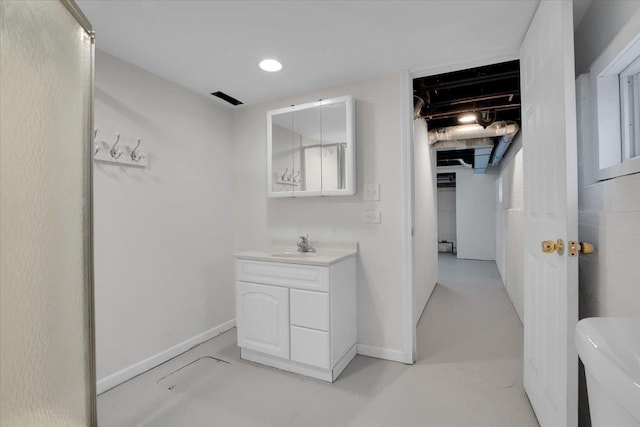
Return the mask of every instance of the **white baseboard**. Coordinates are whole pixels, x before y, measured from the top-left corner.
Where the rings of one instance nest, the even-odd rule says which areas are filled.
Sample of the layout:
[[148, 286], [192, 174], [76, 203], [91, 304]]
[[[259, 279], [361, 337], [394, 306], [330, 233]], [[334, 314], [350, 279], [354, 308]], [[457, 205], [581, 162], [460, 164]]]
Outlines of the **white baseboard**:
[[411, 355], [407, 355], [402, 351], [384, 348], [361, 344], [357, 344], [357, 354], [370, 357], [381, 359], [408, 364], [412, 364], [413, 362]]
[[98, 395], [126, 381], [151, 369], [183, 353], [196, 346], [229, 330], [235, 326], [235, 319], [232, 319], [173, 346], [150, 357], [127, 367], [119, 371], [98, 380], [96, 386]]

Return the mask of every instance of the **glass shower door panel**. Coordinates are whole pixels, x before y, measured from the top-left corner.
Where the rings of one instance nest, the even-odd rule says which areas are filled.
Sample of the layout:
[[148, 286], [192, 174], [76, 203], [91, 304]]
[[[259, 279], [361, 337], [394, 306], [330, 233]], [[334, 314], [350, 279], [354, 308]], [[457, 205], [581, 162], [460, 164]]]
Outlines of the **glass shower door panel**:
[[93, 402], [92, 341], [90, 328], [91, 298], [90, 199], [90, 138], [92, 91], [93, 40], [61, 1], [1, 1], [0, 6], [1, 31], [0, 68], [0, 237], [1, 388], [0, 425], [85, 426], [91, 423]]

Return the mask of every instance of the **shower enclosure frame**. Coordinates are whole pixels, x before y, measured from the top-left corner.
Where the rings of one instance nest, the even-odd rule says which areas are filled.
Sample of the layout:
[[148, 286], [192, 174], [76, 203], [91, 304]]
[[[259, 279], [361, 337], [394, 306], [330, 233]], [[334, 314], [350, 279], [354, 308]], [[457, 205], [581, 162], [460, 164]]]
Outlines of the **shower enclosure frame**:
[[85, 269], [87, 300], [88, 305], [85, 309], [88, 321], [88, 364], [86, 368], [88, 373], [86, 384], [87, 396], [87, 403], [89, 410], [89, 422], [92, 427], [97, 426], [96, 359], [95, 342], [94, 283], [94, 241], [93, 218], [93, 180], [92, 131], [94, 127], [95, 93], [95, 32], [91, 23], [73, 0], [59, 0], [90, 37], [90, 88], [89, 125], [87, 129], [85, 151], [85, 197], [88, 202], [83, 231], [84, 239], [84, 249], [86, 258]]

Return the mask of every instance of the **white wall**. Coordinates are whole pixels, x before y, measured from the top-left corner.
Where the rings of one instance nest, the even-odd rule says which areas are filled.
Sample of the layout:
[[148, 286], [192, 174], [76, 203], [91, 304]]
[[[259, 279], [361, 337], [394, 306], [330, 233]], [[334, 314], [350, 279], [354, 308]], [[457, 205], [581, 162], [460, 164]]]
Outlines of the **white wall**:
[[417, 323], [436, 284], [438, 261], [437, 255], [438, 217], [437, 213], [439, 204], [436, 195], [437, 191], [435, 178], [436, 162], [435, 152], [430, 149], [428, 142], [426, 124], [424, 120], [414, 120], [414, 139], [413, 143], [414, 163], [414, 272], [414, 321]]
[[[400, 355], [403, 345], [402, 234], [401, 159], [400, 74], [257, 105], [243, 106], [233, 111], [234, 134], [233, 169], [235, 178], [233, 190], [234, 251], [268, 248], [273, 237], [295, 238], [302, 234], [310, 234], [310, 240], [328, 238], [359, 241], [357, 300], [358, 308], [358, 343], [391, 350], [391, 354]], [[266, 114], [267, 110], [348, 94], [354, 95], [356, 102], [357, 176], [358, 191], [355, 196], [282, 199], [267, 199], [265, 182], [266, 170]], [[362, 201], [363, 183], [380, 183], [380, 202]], [[366, 224], [362, 222], [362, 211], [381, 208], [381, 224]]]
[[[591, 167], [596, 143], [589, 128], [589, 107], [583, 98], [578, 100], [579, 108], [578, 124], [579, 138], [579, 224], [580, 239], [595, 242], [597, 250], [594, 254], [580, 257], [580, 281], [581, 317], [596, 316], [640, 316], [640, 288], [634, 266], [640, 255], [640, 174], [630, 175], [596, 183], [590, 182], [587, 169]], [[605, 6], [593, 1], [575, 34], [576, 63], [591, 61], [596, 58], [631, 17], [640, 13], [640, 2], [609, 1]], [[597, 32], [587, 26], [598, 17]], [[587, 113], [586, 120], [580, 117]]]
[[[637, 276], [637, 262], [640, 256], [640, 174], [625, 176], [597, 183], [590, 182], [587, 177], [595, 151], [595, 142], [591, 137], [592, 133], [587, 126], [591, 118], [581, 119], [580, 115], [587, 114], [584, 96], [578, 96], [579, 212], [579, 239], [594, 242], [596, 249], [594, 254], [580, 257], [579, 266], [580, 294], [580, 317], [603, 316], [621, 316], [640, 317], [640, 286]], [[640, 2], [614, 1], [600, 2], [594, 1], [587, 11], [583, 20], [575, 32], [576, 69], [578, 74], [588, 72], [590, 66], [625, 24], [640, 13]], [[588, 405], [584, 382], [582, 377], [580, 403], [580, 425], [589, 425]]]
[[457, 257], [461, 259], [495, 260], [495, 183], [496, 177], [495, 173], [489, 169], [486, 174], [475, 174], [472, 168], [458, 167], [442, 167], [437, 169], [437, 173], [448, 172], [456, 172], [456, 223]]
[[213, 101], [102, 52], [98, 52], [96, 63], [96, 97], [95, 124], [99, 128], [98, 139], [113, 140], [115, 132], [120, 132], [122, 144], [132, 144], [138, 136], [142, 138], [142, 149], [148, 152], [149, 167], [145, 169], [126, 168], [94, 162], [96, 347], [99, 390], [115, 384], [151, 367], [201, 339], [217, 332], [214, 328], [234, 318], [233, 302], [232, 225], [232, 182], [235, 172], [232, 166], [232, 135], [230, 110]]
[[499, 186], [502, 185], [502, 201], [496, 196], [496, 263], [506, 289], [521, 321], [524, 321], [524, 271], [523, 267], [524, 253], [523, 227], [524, 209], [523, 156], [521, 134], [518, 134], [506, 155], [500, 163], [499, 176], [496, 182], [496, 194], [498, 194]]
[[640, 3], [636, 0], [609, 0], [605, 1], [595, 0], [590, 5], [574, 34], [576, 75], [588, 73], [591, 65], [608, 45], [622, 27], [640, 8]]
[[[454, 242], [454, 249], [456, 246], [456, 188], [437, 188], [437, 204], [438, 214], [437, 218], [438, 224], [438, 241]], [[448, 248], [451, 245], [443, 245]]]

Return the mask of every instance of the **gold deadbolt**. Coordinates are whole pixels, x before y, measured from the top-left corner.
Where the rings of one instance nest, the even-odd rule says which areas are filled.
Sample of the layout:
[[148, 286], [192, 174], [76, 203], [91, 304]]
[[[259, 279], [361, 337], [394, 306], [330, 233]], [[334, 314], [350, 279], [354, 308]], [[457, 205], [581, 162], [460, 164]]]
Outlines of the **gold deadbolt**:
[[575, 241], [569, 241], [569, 255], [574, 257], [578, 255], [578, 252], [584, 254], [591, 254], [594, 252], [595, 248], [593, 244], [588, 242], [581, 242], [579, 243]]
[[560, 256], [564, 253], [564, 242], [561, 238], [556, 241], [548, 240], [543, 241], [542, 244], [542, 251], [545, 253], [552, 253], [557, 251]]
[[569, 256], [574, 257], [578, 256], [579, 246], [578, 242], [574, 241], [569, 241], [569, 248], [568, 250]]

